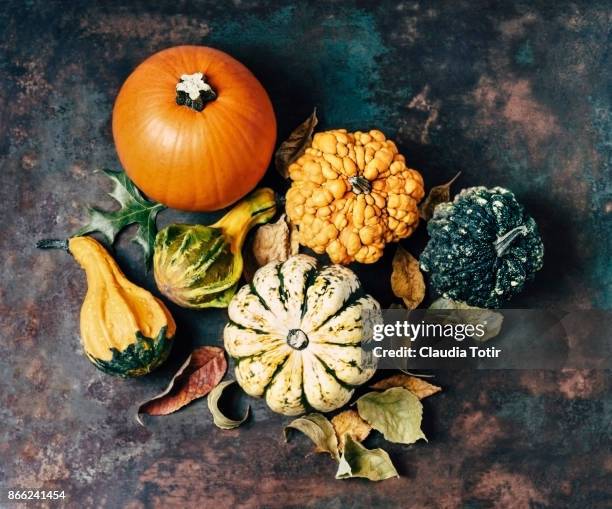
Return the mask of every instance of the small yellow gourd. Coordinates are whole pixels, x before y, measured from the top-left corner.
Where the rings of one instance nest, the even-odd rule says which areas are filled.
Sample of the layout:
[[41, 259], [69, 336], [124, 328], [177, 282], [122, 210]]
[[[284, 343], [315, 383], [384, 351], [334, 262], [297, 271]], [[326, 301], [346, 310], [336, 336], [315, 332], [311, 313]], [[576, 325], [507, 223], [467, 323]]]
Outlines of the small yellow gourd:
[[[104, 247], [92, 237], [82, 236], [69, 239], [67, 248], [86, 273], [88, 288], [80, 313], [80, 328], [82, 345], [89, 360], [97, 367], [107, 373], [124, 377], [131, 377], [143, 375], [151, 371], [161, 364], [168, 356], [176, 329], [175, 323], [169, 311], [163, 303], [148, 291], [130, 282]], [[65, 243], [50, 241], [39, 242], [39, 247], [66, 247]]]

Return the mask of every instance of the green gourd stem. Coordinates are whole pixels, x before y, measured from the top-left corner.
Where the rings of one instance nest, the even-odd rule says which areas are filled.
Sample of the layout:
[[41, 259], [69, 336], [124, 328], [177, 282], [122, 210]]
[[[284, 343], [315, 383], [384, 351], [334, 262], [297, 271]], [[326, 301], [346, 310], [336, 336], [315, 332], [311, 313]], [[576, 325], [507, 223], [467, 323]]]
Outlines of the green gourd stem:
[[60, 249], [68, 251], [68, 240], [64, 239], [43, 239], [36, 242], [36, 247], [39, 249]]
[[254, 225], [265, 223], [271, 220], [276, 213], [276, 201], [275, 194], [270, 188], [263, 188], [257, 190], [235, 206], [220, 220], [211, 226], [214, 228], [221, 228], [226, 238], [231, 242], [232, 248], [232, 252], [239, 252], [241, 248], [247, 233]]
[[526, 235], [528, 231], [526, 226], [523, 225], [516, 227], [500, 237], [495, 241], [494, 246], [498, 257], [502, 257], [506, 251], [511, 245], [514, 241], [519, 235]]

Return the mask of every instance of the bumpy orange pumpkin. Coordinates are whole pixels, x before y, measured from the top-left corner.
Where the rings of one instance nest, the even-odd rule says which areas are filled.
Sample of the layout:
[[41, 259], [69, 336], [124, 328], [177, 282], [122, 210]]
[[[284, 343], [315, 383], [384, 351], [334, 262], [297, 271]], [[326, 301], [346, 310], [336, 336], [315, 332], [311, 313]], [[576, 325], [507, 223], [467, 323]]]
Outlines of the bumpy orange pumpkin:
[[379, 130], [348, 132], [343, 128], [315, 134], [309, 147], [288, 169], [292, 184], [286, 195], [286, 210], [290, 219], [299, 229], [299, 242], [320, 254], [327, 253], [334, 263], [348, 264], [354, 261], [361, 263], [374, 263], [381, 257], [386, 243], [398, 241], [411, 235], [418, 225], [419, 215], [417, 205], [424, 195], [423, 180], [419, 172], [407, 166], [404, 156], [398, 153], [396, 145]]
[[201, 46], [180, 46], [164, 50], [151, 56], [137, 67], [122, 86], [115, 103], [112, 123], [114, 140], [120, 160], [129, 176], [142, 191], [152, 198], [170, 207], [186, 210], [207, 211], [223, 208], [240, 199], [256, 186], [268, 167], [276, 139], [276, 121], [272, 105], [264, 88], [244, 65], [221, 51]]

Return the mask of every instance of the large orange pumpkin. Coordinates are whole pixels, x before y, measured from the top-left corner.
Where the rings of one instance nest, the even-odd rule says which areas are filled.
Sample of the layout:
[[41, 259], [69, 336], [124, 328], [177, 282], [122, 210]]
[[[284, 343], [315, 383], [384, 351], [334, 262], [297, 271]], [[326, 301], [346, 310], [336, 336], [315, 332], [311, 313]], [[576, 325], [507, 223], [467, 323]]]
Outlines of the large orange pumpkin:
[[145, 194], [170, 207], [184, 210], [209, 211], [226, 207], [241, 198], [254, 188], [265, 172], [271, 159], [276, 138], [276, 120], [270, 99], [261, 84], [245, 66], [227, 54], [209, 47], [179, 46], [160, 51], [144, 61], [135, 69], [122, 86], [114, 105], [112, 125], [116, 148], [121, 162], [128, 175]]

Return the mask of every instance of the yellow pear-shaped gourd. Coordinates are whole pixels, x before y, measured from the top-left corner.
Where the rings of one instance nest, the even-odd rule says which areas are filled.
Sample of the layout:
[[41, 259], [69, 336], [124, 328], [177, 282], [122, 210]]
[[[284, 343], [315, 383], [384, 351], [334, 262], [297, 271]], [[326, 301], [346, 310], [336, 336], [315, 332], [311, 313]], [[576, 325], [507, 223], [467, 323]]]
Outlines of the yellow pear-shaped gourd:
[[68, 249], [86, 273], [88, 288], [81, 310], [80, 319], [81, 339], [86, 355], [98, 368], [110, 374], [126, 377], [141, 376], [151, 371], [164, 362], [168, 355], [176, 329], [175, 323], [167, 307], [148, 291], [130, 282], [122, 272], [115, 261], [99, 242], [91, 237], [84, 236], [71, 238], [68, 242]]

